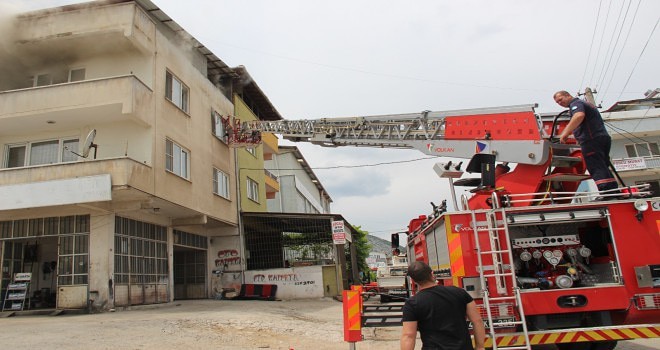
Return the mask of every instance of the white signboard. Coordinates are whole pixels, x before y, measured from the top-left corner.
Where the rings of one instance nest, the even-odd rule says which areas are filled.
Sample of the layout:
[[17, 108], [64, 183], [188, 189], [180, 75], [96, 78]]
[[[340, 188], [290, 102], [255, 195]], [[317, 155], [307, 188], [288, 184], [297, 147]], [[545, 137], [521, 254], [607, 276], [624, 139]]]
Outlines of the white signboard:
[[332, 221], [332, 240], [334, 244], [346, 244], [346, 241], [351, 241], [351, 234], [347, 232], [344, 226], [344, 220], [338, 221]]
[[631, 170], [646, 169], [647, 167], [646, 163], [644, 158], [626, 158], [628, 159], [613, 160], [612, 163], [617, 171], [624, 171]]
[[0, 210], [20, 209], [50, 206], [73, 204], [106, 201], [112, 200], [111, 187], [111, 174], [97, 175], [57, 180], [0, 186]]

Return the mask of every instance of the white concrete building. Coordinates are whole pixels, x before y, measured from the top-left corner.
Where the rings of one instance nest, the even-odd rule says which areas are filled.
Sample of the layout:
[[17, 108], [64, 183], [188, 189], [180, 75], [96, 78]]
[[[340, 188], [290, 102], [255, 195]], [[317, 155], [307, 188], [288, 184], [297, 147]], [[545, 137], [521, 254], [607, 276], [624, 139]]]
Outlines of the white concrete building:
[[274, 198], [268, 200], [267, 205], [269, 212], [289, 213], [315, 213], [326, 214], [330, 213], [331, 198], [307, 162], [298, 148], [294, 146], [280, 146], [277, 153], [272, 156], [272, 159], [265, 162], [265, 167], [279, 179], [280, 187], [280, 191], [275, 194]]
[[660, 98], [656, 97], [618, 102], [607, 111], [602, 114], [609, 132], [612, 137], [612, 145], [610, 154], [614, 167], [627, 185], [636, 185], [646, 183], [650, 184], [654, 196], [660, 196]]
[[212, 295], [210, 271], [220, 252], [232, 252], [228, 258], [241, 260], [236, 197], [234, 153], [215, 130], [213, 116], [233, 114], [232, 91], [234, 72], [148, 0], [94, 2], [29, 13], [16, 17], [12, 32], [4, 32], [0, 68], [0, 248], [2, 279], [2, 297], [15, 272], [32, 272], [29, 294], [33, 307], [90, 308], [106, 309], [118, 306], [167, 302], [179, 298], [204, 298]]

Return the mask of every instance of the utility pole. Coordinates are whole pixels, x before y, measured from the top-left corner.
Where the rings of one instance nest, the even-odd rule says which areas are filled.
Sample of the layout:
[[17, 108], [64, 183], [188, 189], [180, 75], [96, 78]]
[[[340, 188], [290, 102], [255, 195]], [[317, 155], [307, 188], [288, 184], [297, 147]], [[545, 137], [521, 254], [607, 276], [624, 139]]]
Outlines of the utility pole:
[[586, 101], [593, 105], [593, 106], [600, 107], [596, 105], [595, 99], [593, 94], [598, 92], [596, 91], [591, 91], [593, 90], [589, 87], [586, 87], [585, 90], [584, 94]]

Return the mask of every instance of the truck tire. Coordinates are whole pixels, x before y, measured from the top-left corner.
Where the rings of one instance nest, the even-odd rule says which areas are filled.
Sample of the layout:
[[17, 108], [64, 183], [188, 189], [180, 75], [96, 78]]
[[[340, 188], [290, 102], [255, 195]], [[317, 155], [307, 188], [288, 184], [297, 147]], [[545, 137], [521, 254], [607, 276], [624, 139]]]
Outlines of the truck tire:
[[557, 349], [560, 350], [614, 350], [617, 344], [617, 341], [606, 341], [604, 342], [583, 342], [567, 344], [557, 344]]
[[592, 346], [590, 350], [614, 350], [617, 344], [617, 341], [603, 341], [605, 342], [601, 342], [593, 343]]
[[558, 350], [591, 350], [591, 345], [593, 344], [586, 342], [581, 342], [577, 343], [574, 343], [556, 344]]

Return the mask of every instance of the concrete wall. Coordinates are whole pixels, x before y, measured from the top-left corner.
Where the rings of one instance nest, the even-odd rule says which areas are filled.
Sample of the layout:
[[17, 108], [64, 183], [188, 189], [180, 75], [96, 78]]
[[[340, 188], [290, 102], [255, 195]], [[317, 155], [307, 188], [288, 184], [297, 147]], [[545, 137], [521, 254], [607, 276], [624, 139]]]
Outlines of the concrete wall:
[[278, 286], [276, 297], [279, 299], [301, 299], [320, 298], [324, 296], [324, 284], [322, 266], [310, 266], [308, 267], [297, 267], [281, 269], [257, 270], [253, 270], [245, 271], [245, 283], [252, 284], [274, 284]]

